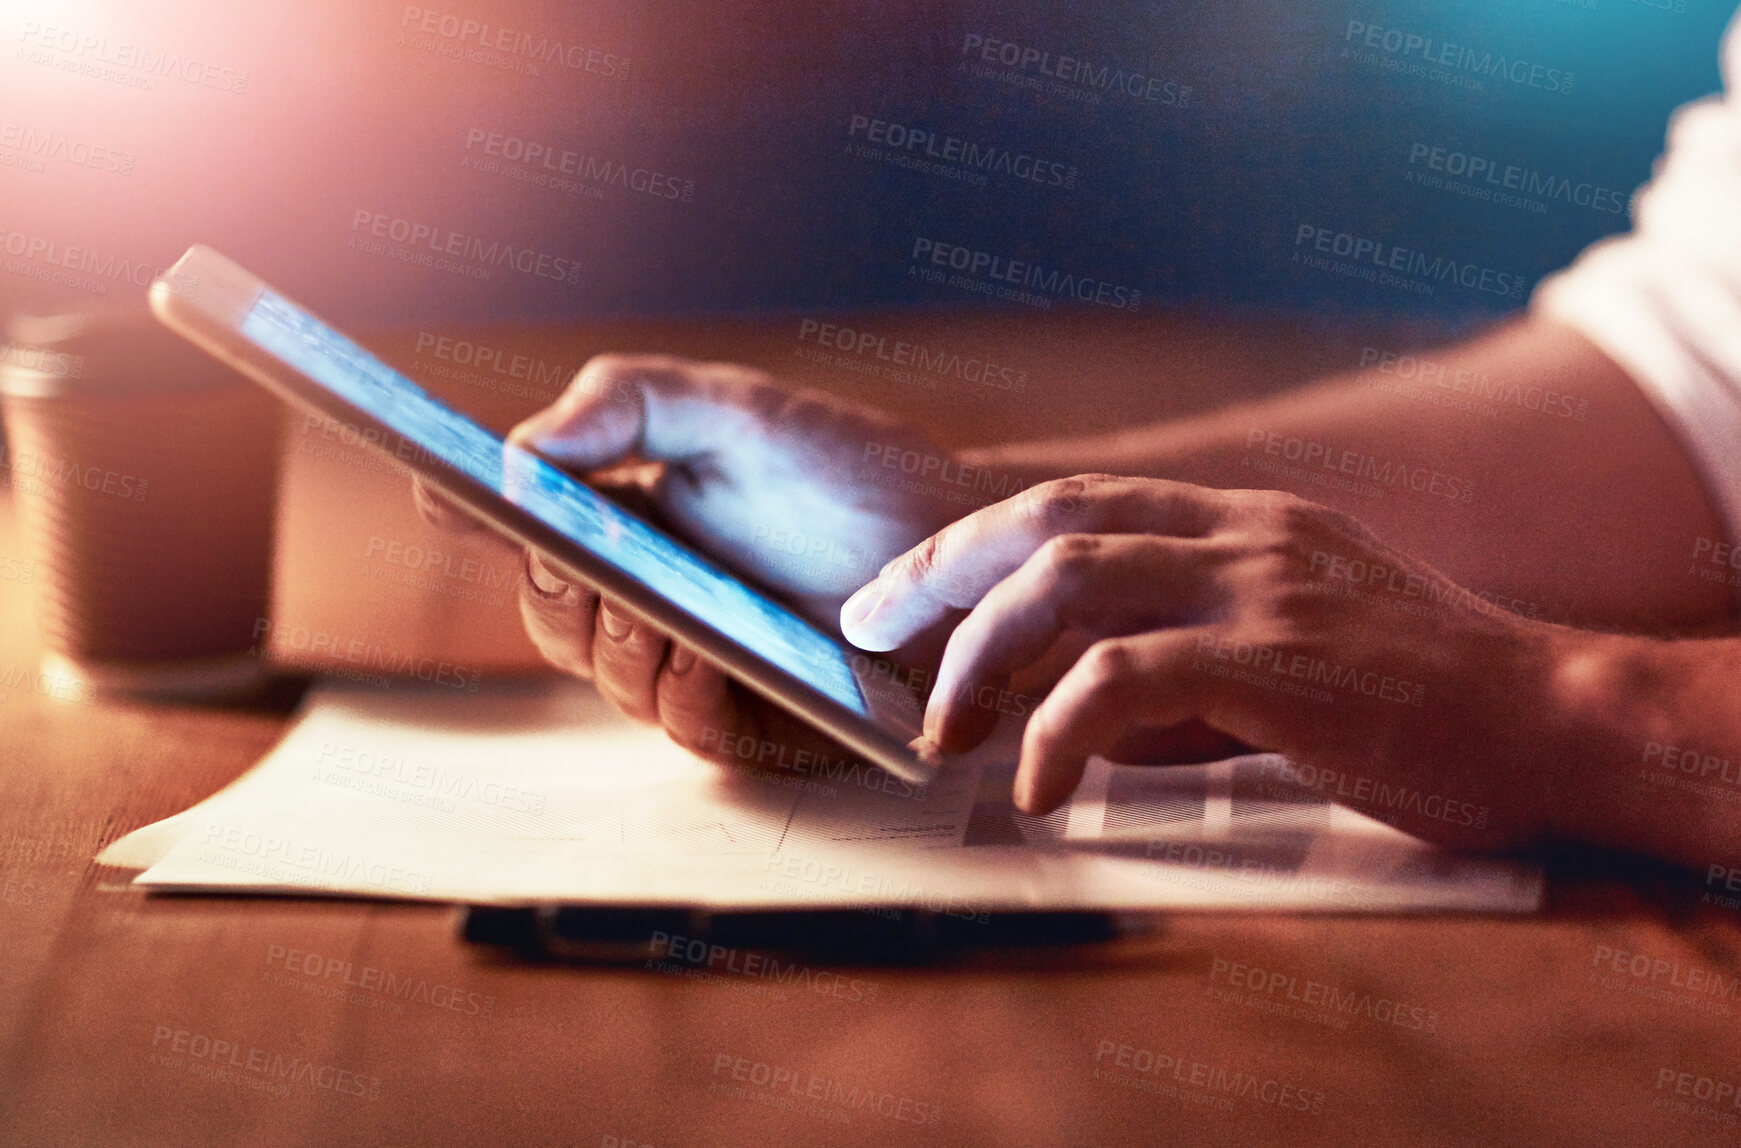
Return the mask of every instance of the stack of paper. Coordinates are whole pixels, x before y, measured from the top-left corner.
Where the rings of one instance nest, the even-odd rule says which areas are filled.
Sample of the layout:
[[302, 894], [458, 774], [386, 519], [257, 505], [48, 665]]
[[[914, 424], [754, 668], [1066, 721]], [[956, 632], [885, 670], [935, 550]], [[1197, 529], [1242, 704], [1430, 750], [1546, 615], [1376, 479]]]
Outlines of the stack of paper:
[[1441, 910], [1530, 911], [1539, 905], [1542, 877], [1533, 866], [1448, 853], [1292, 787], [1274, 757], [1250, 757], [1203, 767], [1143, 768], [1094, 763], [1070, 805], [1044, 820], [1024, 817], [1010, 803], [1014, 734], [1009, 732], [922, 791], [876, 768], [764, 746], [740, 746], [741, 768], [702, 763], [652, 730], [621, 719], [584, 683], [551, 682], [470, 694], [443, 688], [379, 690], [328, 684], [313, 688], [299, 719], [278, 747], [236, 783], [182, 814], [136, 831], [104, 850], [99, 862], [144, 870], [135, 882], [153, 889], [337, 894], [508, 904], [552, 901], [689, 905], [713, 908], [922, 907], [958, 915], [1013, 908], [1156, 909], [1178, 907], [1339, 911]]

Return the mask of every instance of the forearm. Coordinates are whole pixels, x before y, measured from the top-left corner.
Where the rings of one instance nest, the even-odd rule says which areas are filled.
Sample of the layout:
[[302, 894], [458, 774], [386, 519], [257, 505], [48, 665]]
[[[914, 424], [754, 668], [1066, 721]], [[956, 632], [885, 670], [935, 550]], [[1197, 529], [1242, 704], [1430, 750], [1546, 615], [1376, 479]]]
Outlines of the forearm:
[[1541, 752], [1547, 789], [1539, 796], [1555, 837], [1665, 857], [1706, 873], [1712, 865], [1741, 866], [1741, 701], [1733, 684], [1741, 678], [1741, 640], [1666, 640], [1560, 631], [1556, 636], [1548, 711], [1512, 734], [1522, 759]]
[[1373, 369], [1271, 399], [1184, 420], [1092, 438], [1021, 444], [970, 452], [968, 461], [1033, 478], [1097, 471], [1171, 478], [1217, 487], [1285, 489], [1350, 513], [1390, 543], [1427, 560], [1473, 590], [1494, 596], [1520, 612], [1577, 624], [1649, 629], [1710, 626], [1728, 619], [1730, 590], [1688, 573], [1697, 540], [1724, 538], [1714, 505], [1668, 428], [1626, 374], [1574, 331], [1526, 318], [1464, 345], [1427, 355], [1431, 368]]

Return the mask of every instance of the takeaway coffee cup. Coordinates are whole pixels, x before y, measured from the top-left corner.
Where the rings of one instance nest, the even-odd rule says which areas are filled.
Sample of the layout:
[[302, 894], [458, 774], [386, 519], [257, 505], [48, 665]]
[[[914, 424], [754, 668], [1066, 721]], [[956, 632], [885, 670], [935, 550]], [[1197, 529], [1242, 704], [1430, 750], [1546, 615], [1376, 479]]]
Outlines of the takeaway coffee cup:
[[258, 621], [267, 616], [278, 456], [279, 404], [269, 394], [156, 324], [141, 305], [14, 319], [0, 350], [0, 405], [6, 430], [3, 463], [10, 480], [27, 559], [34, 564], [44, 673], [57, 693], [197, 698], [246, 692], [264, 675], [261, 661], [250, 656]]

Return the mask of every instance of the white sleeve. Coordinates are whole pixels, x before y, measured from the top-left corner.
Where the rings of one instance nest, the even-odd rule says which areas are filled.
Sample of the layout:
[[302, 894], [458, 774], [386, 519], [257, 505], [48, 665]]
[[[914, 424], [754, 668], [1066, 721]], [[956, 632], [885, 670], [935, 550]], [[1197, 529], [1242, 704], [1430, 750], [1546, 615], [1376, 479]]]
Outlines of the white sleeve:
[[1725, 94], [1679, 108], [1671, 121], [1667, 149], [1650, 183], [1633, 199], [1633, 231], [1595, 243], [1566, 270], [1543, 281], [1531, 298], [1532, 311], [1575, 327], [1631, 375], [1675, 429], [1718, 502], [1733, 538], [1741, 537], [1741, 89], [1741, 19], [1731, 23], [1723, 48]]

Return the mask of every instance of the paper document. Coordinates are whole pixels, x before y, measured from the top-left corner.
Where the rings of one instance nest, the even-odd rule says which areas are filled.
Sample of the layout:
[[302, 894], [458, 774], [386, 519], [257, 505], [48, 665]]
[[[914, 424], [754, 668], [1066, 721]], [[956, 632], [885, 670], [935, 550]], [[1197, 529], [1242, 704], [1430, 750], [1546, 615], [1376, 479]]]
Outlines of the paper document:
[[284, 741], [234, 784], [190, 810], [127, 835], [104, 850], [99, 862], [144, 870], [135, 883], [161, 890], [353, 895], [507, 904], [561, 901], [740, 908], [921, 907], [961, 916], [1014, 908], [1081, 909], [1228, 908], [1347, 912], [1426, 910], [1533, 911], [1543, 884], [1535, 866], [1443, 851], [1291, 785], [1281, 759], [1267, 754], [1197, 767], [1129, 767], [1094, 761], [1071, 803], [1045, 819], [1023, 816], [1010, 801], [1016, 730], [955, 762], [926, 790], [859, 761], [742, 739], [731, 746], [740, 766], [701, 762], [652, 729], [622, 719], [583, 682], [555, 681], [467, 694], [444, 688], [314, 686]]

